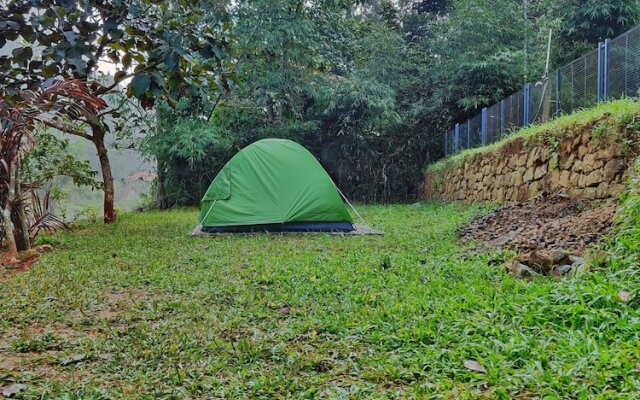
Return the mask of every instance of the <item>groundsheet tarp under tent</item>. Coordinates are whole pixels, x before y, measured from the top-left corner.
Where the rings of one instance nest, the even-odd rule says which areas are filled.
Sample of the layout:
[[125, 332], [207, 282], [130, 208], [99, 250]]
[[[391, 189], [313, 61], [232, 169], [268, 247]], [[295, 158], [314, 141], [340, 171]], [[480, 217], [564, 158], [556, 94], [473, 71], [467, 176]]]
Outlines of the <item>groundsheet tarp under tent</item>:
[[353, 223], [354, 230], [347, 232], [276, 232], [260, 231], [236, 233], [224, 232], [207, 232], [203, 231], [201, 226], [196, 227], [191, 233], [191, 236], [204, 236], [213, 237], [231, 234], [236, 235], [257, 235], [267, 233], [274, 235], [291, 235], [302, 234], [306, 235], [311, 234], [325, 234], [337, 236], [369, 235], [384, 235], [384, 231], [376, 230], [366, 225]]

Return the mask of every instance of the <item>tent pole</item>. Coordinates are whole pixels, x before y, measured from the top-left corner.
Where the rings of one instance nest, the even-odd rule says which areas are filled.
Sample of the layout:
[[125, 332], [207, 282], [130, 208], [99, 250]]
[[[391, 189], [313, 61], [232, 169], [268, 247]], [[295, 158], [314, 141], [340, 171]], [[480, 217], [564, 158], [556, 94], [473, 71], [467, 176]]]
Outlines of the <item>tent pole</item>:
[[197, 228], [201, 228], [203, 227], [202, 222], [206, 220], [216, 202], [217, 202], [217, 199], [214, 199], [213, 203], [212, 203], [207, 212], [204, 218], [202, 219], [197, 227]]
[[347, 198], [338, 187], [337, 187], [334, 182], [334, 186], [337, 190], [341, 196], [351, 208], [364, 225], [370, 229], [372, 229], [371, 228], [350, 202]]

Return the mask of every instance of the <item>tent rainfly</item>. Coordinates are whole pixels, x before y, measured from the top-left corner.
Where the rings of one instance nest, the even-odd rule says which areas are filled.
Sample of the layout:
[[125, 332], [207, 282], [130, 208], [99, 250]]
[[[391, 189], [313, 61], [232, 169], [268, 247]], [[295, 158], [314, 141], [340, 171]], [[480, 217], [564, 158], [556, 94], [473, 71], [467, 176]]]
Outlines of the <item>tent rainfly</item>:
[[290, 140], [276, 139], [263, 139], [246, 147], [236, 154], [221, 170], [211, 184], [200, 203], [199, 219], [201, 231], [209, 233], [228, 232], [350, 232], [354, 230], [353, 221], [342, 200], [339, 191], [327, 173], [313, 155], [302, 146]]

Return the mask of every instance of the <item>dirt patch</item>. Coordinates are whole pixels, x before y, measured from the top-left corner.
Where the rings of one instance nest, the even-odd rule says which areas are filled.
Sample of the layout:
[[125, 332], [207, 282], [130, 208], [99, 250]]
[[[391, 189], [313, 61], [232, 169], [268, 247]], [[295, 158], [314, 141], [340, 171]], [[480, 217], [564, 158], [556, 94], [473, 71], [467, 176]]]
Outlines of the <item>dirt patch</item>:
[[576, 255], [583, 255], [588, 246], [597, 242], [613, 223], [618, 203], [614, 200], [595, 202], [590, 200], [571, 198], [564, 196], [542, 194], [529, 201], [502, 207], [487, 215], [477, 218], [461, 230], [463, 240], [476, 242], [477, 250], [494, 249], [510, 249], [520, 252], [528, 252], [544, 250], [561, 250]]
[[32, 268], [35, 263], [37, 259], [36, 257], [25, 260], [19, 260], [14, 263], [8, 264], [0, 264], [0, 281], [6, 281], [13, 276], [27, 271]]
[[31, 269], [40, 255], [50, 251], [54, 248], [50, 245], [46, 244], [44, 245], [36, 246], [29, 250], [20, 253], [17, 258], [5, 252], [0, 257], [0, 282], [6, 281], [13, 276], [27, 271]]

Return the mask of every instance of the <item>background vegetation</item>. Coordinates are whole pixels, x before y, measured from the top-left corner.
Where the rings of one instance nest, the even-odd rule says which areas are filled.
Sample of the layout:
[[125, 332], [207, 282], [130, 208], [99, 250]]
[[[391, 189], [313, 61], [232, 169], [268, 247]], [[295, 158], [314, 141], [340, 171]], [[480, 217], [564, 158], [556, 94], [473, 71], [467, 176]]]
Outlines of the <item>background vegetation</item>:
[[402, 201], [415, 197], [424, 165], [441, 157], [441, 132], [451, 124], [522, 88], [523, 82], [542, 78], [549, 28], [554, 32], [552, 61], [559, 66], [606, 37], [613, 37], [637, 23], [638, 5], [635, 0], [583, 1], [483, 1], [455, 0], [433, 1], [318, 1], [308, 2], [280, 0], [276, 1], [239, 1], [229, 10], [238, 40], [232, 46], [239, 82], [227, 96], [203, 92], [173, 95], [177, 108], [160, 107], [153, 140], [147, 143], [147, 152], [158, 158], [160, 207], [195, 204], [221, 166], [242, 147], [263, 137], [280, 137], [294, 139], [312, 150], [350, 199], [368, 202]]

